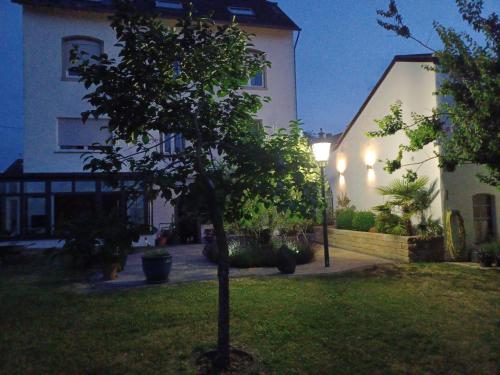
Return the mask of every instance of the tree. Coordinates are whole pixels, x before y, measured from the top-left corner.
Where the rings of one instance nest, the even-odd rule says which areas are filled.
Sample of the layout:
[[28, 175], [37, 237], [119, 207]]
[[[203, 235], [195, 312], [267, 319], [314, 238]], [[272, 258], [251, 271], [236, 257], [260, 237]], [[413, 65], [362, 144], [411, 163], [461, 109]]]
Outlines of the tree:
[[[119, 57], [115, 60], [105, 54], [80, 61], [79, 69], [81, 80], [90, 91], [85, 97], [92, 109], [81, 114], [83, 119], [104, 117], [109, 118], [110, 137], [101, 148], [102, 154], [88, 156], [85, 169], [92, 172], [100, 171], [115, 177], [120, 171], [127, 170], [138, 174], [146, 184], [151, 199], [158, 196], [174, 202], [180, 198], [198, 195], [207, 209], [214, 228], [219, 253], [218, 272], [219, 289], [218, 302], [218, 334], [216, 366], [226, 368], [229, 363], [229, 272], [228, 247], [224, 225], [224, 216], [238, 215], [247, 200], [257, 196], [280, 209], [306, 212], [318, 202], [317, 168], [303, 138], [298, 123], [292, 123], [287, 131], [281, 130], [269, 137], [256, 126], [253, 117], [267, 99], [240, 90], [250, 78], [269, 64], [264, 54], [251, 53], [251, 35], [241, 30], [234, 21], [227, 25], [217, 26], [208, 18], [197, 14], [194, 8], [186, 11], [175, 27], [170, 27], [154, 15], [141, 13], [134, 9], [129, 0], [117, 2], [117, 10], [111, 19], [111, 27], [115, 30]], [[186, 139], [185, 150], [172, 153], [162, 151], [160, 135], [179, 134]], [[75, 51], [75, 58], [82, 54]]]
[[389, 197], [389, 200], [382, 205], [375, 207], [376, 211], [384, 213], [390, 213], [393, 209], [397, 209], [401, 211], [401, 215], [404, 223], [407, 235], [413, 235], [414, 231], [411, 219], [415, 215], [419, 213], [422, 225], [426, 221], [425, 212], [430, 206], [437, 196], [440, 191], [436, 191], [436, 180], [426, 189], [426, 186], [429, 181], [427, 177], [420, 177], [415, 180], [404, 178], [400, 180], [395, 180], [386, 186], [377, 188], [378, 192], [384, 196]]
[[[452, 172], [457, 166], [465, 164], [476, 164], [486, 167], [486, 174], [477, 175], [481, 181], [500, 188], [500, 44], [500, 26], [498, 15], [494, 13], [483, 16], [483, 0], [455, 0], [463, 20], [476, 32], [476, 39], [470, 34], [457, 32], [452, 28], [448, 28], [435, 21], [434, 27], [442, 43], [442, 48], [438, 50], [433, 49], [416, 37], [405, 24], [394, 0], [390, 0], [388, 11], [378, 10], [377, 14], [383, 18], [377, 21], [383, 27], [402, 37], [414, 40], [434, 54], [438, 64], [427, 69], [443, 75], [443, 81], [435, 94], [445, 98], [452, 98], [451, 102], [441, 101], [430, 115], [412, 114], [412, 123], [404, 123], [400, 101], [391, 106], [390, 114], [377, 121], [379, 130], [367, 134], [372, 137], [384, 137], [403, 130], [409, 139], [408, 145], [400, 145], [397, 157], [393, 160], [387, 160], [385, 170], [392, 172], [406, 165], [402, 164], [403, 153], [418, 151], [428, 144], [436, 142], [440, 145], [440, 151], [430, 159], [438, 158], [440, 167]], [[427, 159], [405, 166], [423, 164]], [[415, 176], [412, 170], [409, 174]]]

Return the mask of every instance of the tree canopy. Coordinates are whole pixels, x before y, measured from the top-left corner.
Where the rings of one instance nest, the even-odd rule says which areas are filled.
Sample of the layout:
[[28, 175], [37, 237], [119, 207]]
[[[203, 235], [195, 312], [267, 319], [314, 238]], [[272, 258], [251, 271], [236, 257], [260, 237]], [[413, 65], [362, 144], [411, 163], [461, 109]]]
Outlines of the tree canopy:
[[[268, 205], [275, 205], [277, 209], [305, 213], [315, 208], [318, 202], [318, 174], [317, 167], [297, 122], [292, 122], [289, 127], [269, 135], [257, 125], [254, 118], [264, 102], [271, 100], [242, 90], [252, 76], [270, 66], [264, 53], [254, 53], [251, 36], [234, 22], [224, 25], [216, 25], [209, 17], [198, 14], [195, 8], [186, 11], [174, 27], [153, 15], [141, 13], [134, 9], [129, 1], [118, 1], [118, 9], [111, 19], [111, 26], [116, 34], [117, 59], [105, 54], [82, 60], [79, 66], [82, 81], [89, 92], [84, 96], [92, 108], [82, 114], [84, 122], [90, 117], [109, 119], [108, 128], [110, 135], [105, 145], [101, 145], [101, 154], [88, 155], [85, 169], [93, 172], [100, 171], [116, 176], [121, 170], [137, 173], [146, 184], [151, 198], [158, 196], [174, 201], [182, 197], [195, 197], [206, 207], [214, 227], [219, 254], [218, 274], [219, 280], [219, 327], [217, 365], [222, 368], [229, 364], [229, 271], [227, 242], [223, 221], [240, 215], [247, 200], [257, 197]], [[161, 147], [173, 135], [183, 136], [187, 145], [181, 150], [170, 152]], [[79, 52], [74, 50], [74, 57], [78, 58]]]
[[[433, 158], [439, 158], [439, 165], [449, 171], [453, 171], [457, 166], [467, 164], [477, 164], [485, 167], [486, 171], [478, 176], [480, 180], [500, 189], [500, 44], [500, 25], [498, 15], [494, 13], [483, 15], [483, 0], [455, 0], [463, 21], [475, 32], [467, 33], [457, 31], [434, 20], [434, 28], [443, 44], [441, 49], [433, 49], [419, 39], [404, 22], [395, 0], [390, 0], [388, 10], [380, 10], [376, 12], [382, 18], [377, 21], [380, 25], [402, 37], [414, 40], [433, 53], [437, 61], [435, 66], [425, 68], [437, 73], [441, 79], [436, 94], [440, 99], [430, 115], [412, 114], [410, 124], [404, 121], [400, 101], [390, 107], [390, 114], [377, 121], [379, 130], [368, 133], [370, 137], [382, 137], [394, 134], [399, 131], [404, 131], [409, 141], [407, 145], [400, 145], [398, 154], [395, 159], [386, 161], [386, 170], [392, 172], [405, 166], [402, 162], [403, 153], [417, 151], [434, 142], [439, 144], [440, 150]], [[414, 175], [414, 171], [410, 170], [409, 174]]]

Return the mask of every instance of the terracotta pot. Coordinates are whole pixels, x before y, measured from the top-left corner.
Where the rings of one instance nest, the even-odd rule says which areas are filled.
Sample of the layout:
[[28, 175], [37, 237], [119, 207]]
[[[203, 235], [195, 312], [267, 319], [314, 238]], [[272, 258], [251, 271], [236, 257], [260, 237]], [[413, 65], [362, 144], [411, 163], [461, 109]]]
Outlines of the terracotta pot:
[[120, 269], [121, 264], [118, 262], [115, 263], [111, 263], [105, 264], [103, 266], [103, 279], [107, 281], [114, 280], [118, 277], [118, 272]]

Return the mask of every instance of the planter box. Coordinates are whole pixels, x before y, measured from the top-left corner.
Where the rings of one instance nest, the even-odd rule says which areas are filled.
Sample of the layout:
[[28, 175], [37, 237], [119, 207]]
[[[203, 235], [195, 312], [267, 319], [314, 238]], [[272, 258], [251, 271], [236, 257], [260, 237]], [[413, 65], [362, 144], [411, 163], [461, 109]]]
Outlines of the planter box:
[[[328, 233], [329, 245], [343, 249], [389, 259], [401, 262], [440, 261], [444, 261], [444, 243], [442, 237], [425, 240], [411, 236], [399, 236], [387, 234], [362, 232], [338, 229], [329, 226]], [[316, 242], [323, 243], [322, 227], [318, 225], [315, 229], [315, 238]]]

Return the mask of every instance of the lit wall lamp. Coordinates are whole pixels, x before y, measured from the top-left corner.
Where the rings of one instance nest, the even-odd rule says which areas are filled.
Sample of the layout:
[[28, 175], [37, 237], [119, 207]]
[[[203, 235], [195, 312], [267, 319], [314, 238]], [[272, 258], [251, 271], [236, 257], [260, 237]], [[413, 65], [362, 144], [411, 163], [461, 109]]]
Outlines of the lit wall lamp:
[[376, 157], [374, 152], [371, 150], [367, 150], [365, 156], [365, 161], [367, 169], [367, 176], [368, 182], [372, 182], [376, 180], [375, 179], [374, 165], [376, 161]]
[[374, 165], [376, 161], [376, 157], [374, 152], [370, 150], [368, 150], [365, 155], [365, 161], [367, 168], [367, 169], [371, 169], [373, 170]]
[[345, 184], [345, 180], [344, 173], [346, 169], [346, 162], [345, 158], [341, 158], [337, 160], [337, 170], [339, 174], [339, 184], [340, 186], [344, 186]]

